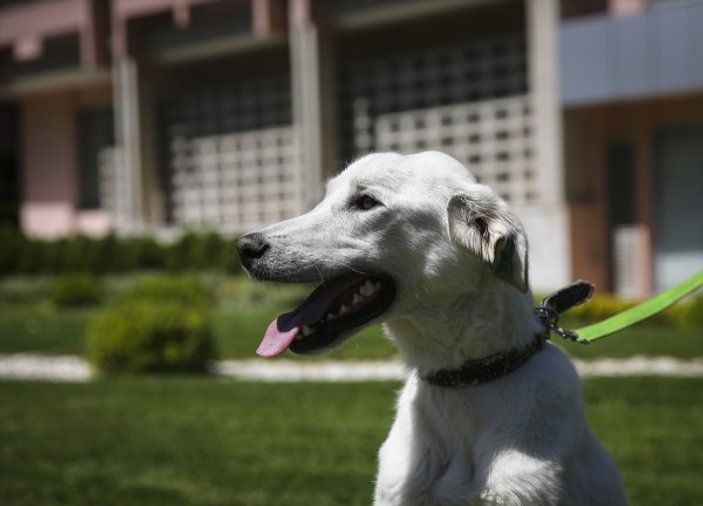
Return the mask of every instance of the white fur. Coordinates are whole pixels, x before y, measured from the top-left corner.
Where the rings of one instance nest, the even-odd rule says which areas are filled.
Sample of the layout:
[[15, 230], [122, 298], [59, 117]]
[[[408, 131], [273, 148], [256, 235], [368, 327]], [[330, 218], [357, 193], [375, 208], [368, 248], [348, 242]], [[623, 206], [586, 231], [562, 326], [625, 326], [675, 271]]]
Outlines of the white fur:
[[[372, 154], [357, 161], [328, 183], [326, 198], [309, 213], [262, 230], [271, 248], [259, 263], [259, 277], [297, 280], [326, 279], [346, 269], [388, 273], [398, 282], [397, 299], [382, 318], [390, 337], [397, 343], [411, 374], [399, 396], [396, 419], [380, 452], [374, 502], [377, 506], [404, 505], [627, 505], [626, 496], [615, 465], [587, 427], [577, 373], [564, 353], [550, 344], [513, 373], [480, 386], [445, 388], [430, 385], [420, 378], [435, 370], [459, 367], [466, 360], [483, 357], [528, 343], [539, 329], [527, 283], [527, 242], [521, 225], [505, 203], [486, 187], [478, 184], [465, 166], [443, 153], [429, 152], [405, 156], [393, 153]], [[369, 194], [383, 204], [367, 211], [350, 208], [350, 202], [361, 193]], [[498, 277], [498, 264], [508, 242], [514, 247], [506, 274]]]

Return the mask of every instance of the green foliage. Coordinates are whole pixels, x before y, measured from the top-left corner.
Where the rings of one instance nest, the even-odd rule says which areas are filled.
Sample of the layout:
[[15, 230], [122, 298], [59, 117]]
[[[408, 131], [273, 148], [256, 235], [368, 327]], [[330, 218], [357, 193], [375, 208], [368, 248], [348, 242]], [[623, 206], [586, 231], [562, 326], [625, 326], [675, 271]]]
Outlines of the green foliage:
[[24, 246], [24, 238], [13, 228], [5, 226], [0, 228], [0, 244], [3, 244], [0, 248], [0, 273], [14, 272], [17, 266], [17, 261], [21, 254]]
[[703, 328], [703, 295], [700, 295], [691, 302], [682, 307], [679, 313], [679, 323], [685, 328], [695, 328], [699, 329]]
[[199, 234], [191, 231], [184, 234], [168, 248], [165, 254], [165, 265], [167, 269], [178, 271], [189, 270], [209, 270], [214, 269], [233, 274], [241, 273], [241, 265], [236, 254], [236, 238], [226, 238], [214, 232]]
[[88, 358], [102, 372], [108, 374], [127, 373], [206, 372], [208, 364], [215, 356], [212, 333], [208, 315], [214, 301], [212, 292], [207, 285], [195, 276], [184, 276], [162, 275], [145, 278], [121, 296], [114, 305], [101, 312], [89, 323], [86, 334]]
[[626, 300], [609, 294], [596, 294], [587, 302], [571, 309], [568, 314], [573, 317], [589, 321], [599, 321], [619, 313], [634, 306], [636, 303], [630, 300]]
[[65, 307], [84, 306], [98, 304], [102, 297], [102, 287], [100, 281], [90, 274], [67, 274], [54, 279], [51, 285], [49, 295], [50, 299], [56, 306]]
[[[192, 294], [202, 293], [203, 288], [187, 288], [184, 300], [200, 298], [211, 302], [216, 297], [217, 304], [210, 308], [209, 313], [218, 352], [225, 358], [238, 359], [252, 358], [267, 326], [277, 316], [290, 311], [302, 301], [312, 289], [309, 285], [265, 283], [255, 283], [243, 276], [225, 277], [220, 274], [207, 275], [191, 273], [169, 275], [173, 278], [199, 279], [207, 289], [207, 294], [201, 297]], [[25, 352], [82, 354], [84, 350], [84, 337], [87, 324], [99, 310], [99, 306], [64, 308], [46, 302], [53, 277], [49, 276], [0, 276], [0, 353], [20, 353]], [[554, 337], [554, 343], [567, 349], [570, 355], [580, 359], [621, 358], [637, 355], [654, 356], [666, 355], [684, 359], [703, 357], [700, 327], [683, 328], [680, 323], [668, 325], [649, 320], [587, 346], [571, 343]], [[307, 360], [377, 360], [397, 358], [398, 349], [384, 334], [379, 326], [373, 326], [351, 338], [341, 346], [329, 352]], [[159, 300], [180, 291], [172, 286], [185, 281], [166, 282], [163, 289], [143, 288], [157, 282], [162, 275], [137, 273], [101, 276], [106, 302], [136, 297], [129, 292], [149, 292]], [[588, 322], [572, 318], [569, 311], [559, 321], [565, 328], [576, 329]], [[688, 309], [687, 304], [681, 303], [672, 308]]]
[[236, 237], [225, 237], [213, 232], [187, 232], [171, 244], [158, 241], [150, 236], [119, 237], [113, 234], [98, 238], [79, 235], [50, 241], [28, 238], [16, 229], [5, 227], [0, 229], [0, 274], [58, 274], [84, 272], [95, 274], [120, 273], [138, 270], [156, 270], [189, 271], [212, 270], [234, 274], [242, 271], [236, 252]]
[[187, 306], [205, 310], [209, 309], [214, 301], [212, 290], [197, 277], [190, 275], [161, 275], [146, 278], [122, 295], [120, 302], [136, 302], [144, 300], [151, 301], [170, 301], [180, 303]]
[[174, 299], [163, 300], [142, 298], [123, 301], [101, 312], [89, 323], [87, 331], [87, 353], [89, 359], [99, 371], [105, 374], [174, 373], [206, 373], [209, 362], [215, 358], [212, 335], [206, 312], [200, 307], [186, 305]]

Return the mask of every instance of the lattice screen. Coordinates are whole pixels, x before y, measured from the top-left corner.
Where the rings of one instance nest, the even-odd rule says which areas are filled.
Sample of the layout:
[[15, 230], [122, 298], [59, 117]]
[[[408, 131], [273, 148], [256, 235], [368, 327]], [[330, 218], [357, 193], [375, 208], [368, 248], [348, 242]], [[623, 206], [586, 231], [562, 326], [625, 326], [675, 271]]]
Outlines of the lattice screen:
[[300, 196], [295, 158], [292, 127], [278, 127], [247, 132], [209, 136], [193, 139], [174, 139], [171, 147], [172, 161], [172, 191], [171, 195], [173, 220], [180, 225], [215, 227], [222, 230], [250, 230], [300, 213]]
[[415, 152], [428, 149], [437, 149], [451, 154], [466, 164], [481, 183], [487, 184], [503, 198], [513, 203], [533, 202], [539, 197], [532, 157], [531, 119], [527, 96], [491, 100], [382, 115], [376, 119], [374, 148], [381, 151]]
[[343, 65], [339, 74], [342, 157], [347, 160], [370, 151], [393, 150], [403, 152], [414, 152], [427, 149], [438, 149], [452, 154], [466, 163], [482, 182], [488, 184], [511, 203], [532, 202], [539, 198], [532, 158], [532, 131], [526, 73], [526, 51], [523, 34], [468, 42], [420, 51], [386, 55]]
[[300, 213], [300, 195], [298, 170], [295, 163], [293, 130], [291, 124], [290, 84], [286, 76], [245, 81], [223, 88], [200, 91], [163, 101], [159, 108], [160, 117], [162, 178], [166, 189], [168, 221], [177, 225], [214, 228], [230, 231], [243, 231], [259, 227]]
[[106, 163], [103, 159], [106, 153], [114, 151], [115, 143], [113, 111], [111, 107], [95, 107], [78, 111], [77, 121], [79, 140], [78, 145], [80, 182], [79, 187], [79, 204], [82, 209], [110, 208], [105, 203], [115, 199], [103, 187], [102, 175], [103, 167]]

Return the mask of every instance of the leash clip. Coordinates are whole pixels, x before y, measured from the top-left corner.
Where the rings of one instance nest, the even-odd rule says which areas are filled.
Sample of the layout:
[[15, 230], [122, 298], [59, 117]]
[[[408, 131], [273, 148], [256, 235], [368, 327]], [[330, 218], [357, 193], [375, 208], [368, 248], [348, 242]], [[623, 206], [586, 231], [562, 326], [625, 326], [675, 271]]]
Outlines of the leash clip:
[[589, 282], [582, 280], [577, 280], [572, 284], [553, 293], [544, 298], [535, 310], [545, 328], [545, 338], [549, 337], [550, 332], [554, 332], [564, 339], [585, 344], [587, 344], [587, 341], [582, 340], [577, 332], [563, 328], [558, 325], [558, 320], [559, 314], [588, 301], [591, 297], [595, 287]]

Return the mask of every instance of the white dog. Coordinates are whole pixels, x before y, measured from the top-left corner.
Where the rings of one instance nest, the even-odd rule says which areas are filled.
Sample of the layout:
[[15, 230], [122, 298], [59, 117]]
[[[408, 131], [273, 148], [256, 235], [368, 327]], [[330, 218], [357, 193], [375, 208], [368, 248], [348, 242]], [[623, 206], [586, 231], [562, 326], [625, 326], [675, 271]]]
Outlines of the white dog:
[[325, 199], [310, 212], [243, 237], [238, 245], [244, 266], [255, 279], [291, 282], [323, 282], [297, 309], [276, 319], [268, 328], [257, 353], [267, 357], [290, 351], [311, 354], [337, 344], [368, 324], [383, 321], [389, 335], [397, 343], [410, 373], [399, 398], [396, 419], [380, 453], [375, 495], [375, 505], [620, 505], [628, 503], [617, 469], [587, 427], [577, 373], [564, 353], [544, 339], [544, 330], [534, 311], [527, 276], [527, 240], [522, 226], [505, 203], [487, 187], [479, 184], [463, 165], [443, 153], [429, 152], [405, 156], [393, 153], [372, 154], [360, 159], [328, 182]]

